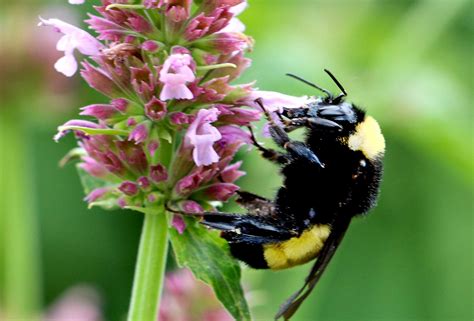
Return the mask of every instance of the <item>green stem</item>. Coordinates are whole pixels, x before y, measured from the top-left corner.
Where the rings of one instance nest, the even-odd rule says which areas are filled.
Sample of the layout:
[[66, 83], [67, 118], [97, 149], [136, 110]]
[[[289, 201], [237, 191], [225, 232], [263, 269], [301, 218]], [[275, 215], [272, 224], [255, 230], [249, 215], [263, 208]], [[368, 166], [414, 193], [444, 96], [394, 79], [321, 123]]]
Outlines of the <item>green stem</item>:
[[37, 218], [34, 211], [32, 189], [34, 179], [31, 161], [28, 154], [28, 141], [25, 128], [26, 127], [19, 114], [9, 110], [0, 113], [0, 149], [2, 153], [0, 160], [0, 214], [2, 218], [0, 224], [0, 262], [4, 262], [0, 266], [1, 277], [0, 282], [4, 284], [3, 292], [4, 304], [3, 309], [9, 319], [22, 320], [34, 320], [39, 313], [40, 277]]
[[135, 271], [134, 281], [128, 317], [128, 321], [156, 321], [164, 278], [166, 263], [168, 244], [168, 229], [166, 212], [163, 208], [161, 211], [145, 214]]

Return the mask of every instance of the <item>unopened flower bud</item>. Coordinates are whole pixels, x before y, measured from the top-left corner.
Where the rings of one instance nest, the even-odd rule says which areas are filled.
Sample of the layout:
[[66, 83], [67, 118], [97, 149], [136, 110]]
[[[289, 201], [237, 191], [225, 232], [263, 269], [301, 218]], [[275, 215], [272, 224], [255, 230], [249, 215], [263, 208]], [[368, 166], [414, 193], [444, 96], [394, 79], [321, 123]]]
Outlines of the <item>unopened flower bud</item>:
[[158, 164], [150, 167], [150, 176], [153, 181], [157, 183], [167, 180], [168, 176], [167, 170], [166, 169], [163, 165], [159, 164]]
[[146, 191], [150, 190], [151, 184], [149, 178], [145, 176], [142, 176], [137, 179], [138, 184], [142, 190]]
[[134, 183], [129, 181], [125, 181], [119, 186], [119, 190], [123, 192], [125, 194], [129, 196], [135, 196], [137, 193], [138, 195], [138, 188], [137, 184]]
[[92, 203], [104, 196], [110, 190], [107, 188], [98, 188], [93, 190], [83, 199], [89, 203]]
[[151, 40], [146, 40], [148, 41], [143, 42], [142, 47], [142, 49], [151, 53], [155, 53], [160, 49], [160, 45], [155, 41]]
[[182, 217], [179, 215], [175, 215], [177, 214], [173, 215], [172, 224], [173, 227], [177, 230], [179, 234], [181, 234], [183, 233], [185, 228], [186, 228], [186, 224]]
[[152, 125], [148, 122], [141, 122], [143, 123], [137, 125], [132, 131], [129, 136], [128, 139], [135, 142], [137, 144], [141, 143], [147, 139], [149, 134], [150, 125]]
[[145, 113], [147, 117], [154, 121], [158, 121], [164, 118], [167, 112], [167, 110], [166, 103], [160, 100], [153, 96], [153, 98], [146, 104], [145, 105]]
[[213, 199], [215, 199], [221, 201], [227, 201], [239, 188], [237, 185], [229, 183], [218, 183], [211, 186], [205, 191], [206, 195], [207, 195]]
[[201, 207], [201, 205], [194, 201], [188, 200], [181, 203], [180, 206], [183, 211], [189, 213], [201, 213], [205, 210]]

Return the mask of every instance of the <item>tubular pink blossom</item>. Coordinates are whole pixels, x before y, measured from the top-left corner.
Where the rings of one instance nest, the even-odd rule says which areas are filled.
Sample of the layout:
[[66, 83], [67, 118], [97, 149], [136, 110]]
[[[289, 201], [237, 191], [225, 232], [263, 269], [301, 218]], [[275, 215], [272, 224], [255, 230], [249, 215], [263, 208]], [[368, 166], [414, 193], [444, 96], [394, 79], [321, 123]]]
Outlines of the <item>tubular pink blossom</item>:
[[111, 117], [117, 113], [118, 112], [116, 108], [114, 106], [105, 104], [92, 104], [94, 105], [89, 105], [81, 108], [82, 112], [81, 111], [80, 115], [91, 116], [101, 120], [106, 120], [106, 119]]
[[229, 54], [236, 53], [240, 51], [244, 51], [251, 46], [253, 40], [242, 33], [238, 32], [222, 32], [213, 34], [202, 41], [198, 43], [203, 49], [207, 49], [216, 51], [222, 54]]
[[106, 96], [116, 98], [120, 96], [120, 90], [111, 78], [106, 73], [106, 72], [98, 68], [97, 68], [86, 62], [83, 62], [84, 69], [81, 70], [81, 75], [86, 81], [89, 85], [91, 87], [102, 93]]
[[82, 120], [74, 119], [76, 120], [70, 120], [58, 127], [58, 132], [54, 137], [54, 141], [58, 141], [66, 134], [70, 131], [69, 127], [78, 127], [95, 128], [99, 128], [99, 125], [90, 121]]
[[119, 186], [119, 190], [123, 192], [125, 194], [129, 196], [133, 196], [137, 194], [138, 192], [138, 188], [137, 184], [134, 183], [129, 181], [125, 181]]
[[144, 141], [148, 138], [149, 130], [149, 125], [147, 122], [143, 122], [135, 127], [130, 134], [128, 138], [131, 141], [135, 141], [136, 144], [142, 143]]
[[92, 203], [104, 196], [110, 190], [107, 188], [98, 188], [93, 190], [83, 199], [89, 203]]
[[142, 49], [147, 51], [151, 53], [155, 53], [156, 52], [160, 49], [160, 45], [155, 41], [151, 40], [148, 40], [144, 42], [141, 47]]
[[160, 73], [160, 81], [164, 83], [164, 85], [159, 98], [164, 101], [172, 99], [193, 99], [193, 94], [186, 85], [186, 83], [191, 82], [195, 80], [195, 75], [190, 67], [192, 60], [191, 56], [187, 54], [172, 54], [166, 60]]
[[216, 199], [220, 201], [227, 201], [239, 188], [237, 185], [229, 183], [218, 183], [209, 187], [205, 192], [208, 196], [214, 199]]
[[187, 200], [189, 201], [185, 201], [180, 205], [182, 209], [182, 210], [188, 213], [202, 213], [204, 210], [200, 204], [194, 201]]
[[207, 110], [203, 109], [199, 110], [196, 119], [191, 123], [185, 136], [186, 142], [194, 147], [193, 152], [193, 159], [197, 166], [209, 165], [218, 161], [220, 156], [216, 152], [213, 147], [214, 142], [220, 140], [222, 136], [218, 129], [209, 124], [216, 121], [219, 114], [218, 109], [212, 108]]
[[239, 169], [242, 163], [242, 161], [240, 161], [236, 163], [228, 166], [220, 173], [220, 176], [223, 182], [228, 183], [232, 183], [238, 179], [246, 174], [244, 171], [240, 171]]
[[178, 125], [188, 124], [190, 120], [188, 115], [182, 112], [175, 112], [170, 114], [170, 120], [173, 124]]
[[236, 32], [243, 33], [245, 30], [245, 25], [235, 16], [237, 16], [244, 11], [247, 7], [248, 6], [247, 1], [246, 1], [234, 6], [229, 9], [229, 12], [233, 14], [234, 16], [229, 22], [227, 26], [218, 32]]
[[58, 51], [63, 51], [65, 55], [56, 62], [55, 67], [57, 71], [63, 73], [65, 76], [70, 77], [76, 73], [78, 65], [73, 55], [74, 50], [76, 49], [83, 54], [89, 56], [99, 56], [103, 45], [88, 33], [83, 30], [58, 19], [43, 19], [40, 17], [40, 25], [52, 26], [59, 32], [65, 34], [59, 40], [56, 47]]
[[268, 91], [256, 91], [251, 92], [245, 100], [245, 103], [250, 106], [260, 109], [259, 105], [254, 101], [259, 98], [262, 99], [263, 104], [268, 111], [272, 112], [276, 111], [280, 111], [284, 107], [291, 108], [295, 108], [303, 106], [313, 101], [314, 98], [306, 96], [292, 96], [276, 92]]
[[259, 120], [261, 116], [261, 111], [254, 109], [246, 109], [239, 107], [237, 108], [224, 105], [216, 105], [216, 109], [217, 107], [221, 113], [219, 117], [219, 121], [225, 123], [236, 124], [240, 126], [246, 126], [255, 121]]
[[87, 156], [83, 157], [82, 158], [82, 163], [79, 164], [79, 167], [83, 169], [89, 173], [90, 175], [95, 177], [102, 178], [106, 176], [108, 172], [106, 168], [101, 164], [91, 157]]
[[137, 182], [141, 189], [147, 191], [150, 189], [151, 184], [149, 178], [145, 176], [142, 176], [138, 178]]
[[156, 183], [163, 182], [161, 181], [166, 181], [168, 177], [168, 174], [166, 169], [163, 165], [159, 164], [155, 165], [150, 167], [150, 176], [152, 180]]
[[159, 100], [155, 97], [153, 96], [151, 100], [147, 103], [145, 105], [145, 113], [151, 120], [158, 121], [164, 118], [167, 112], [167, 108], [166, 103], [163, 102]]

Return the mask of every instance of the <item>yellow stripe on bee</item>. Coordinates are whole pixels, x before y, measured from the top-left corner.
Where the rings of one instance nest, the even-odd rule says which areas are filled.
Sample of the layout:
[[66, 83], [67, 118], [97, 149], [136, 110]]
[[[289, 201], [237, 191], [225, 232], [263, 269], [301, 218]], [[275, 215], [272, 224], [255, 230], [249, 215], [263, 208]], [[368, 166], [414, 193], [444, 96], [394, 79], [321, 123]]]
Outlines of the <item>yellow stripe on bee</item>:
[[380, 128], [377, 122], [374, 118], [370, 116], [366, 116], [363, 122], [359, 123], [356, 127], [356, 132], [349, 137], [347, 143], [349, 148], [355, 151], [360, 151], [364, 154], [367, 159], [371, 160], [375, 159], [378, 155], [383, 154], [385, 149], [385, 140]]
[[329, 225], [314, 225], [313, 227], [305, 231], [298, 237], [294, 237], [284, 242], [264, 245], [264, 257], [269, 267], [274, 270], [283, 269], [306, 263], [307, 262], [313, 259], [318, 255], [330, 233], [330, 229]]

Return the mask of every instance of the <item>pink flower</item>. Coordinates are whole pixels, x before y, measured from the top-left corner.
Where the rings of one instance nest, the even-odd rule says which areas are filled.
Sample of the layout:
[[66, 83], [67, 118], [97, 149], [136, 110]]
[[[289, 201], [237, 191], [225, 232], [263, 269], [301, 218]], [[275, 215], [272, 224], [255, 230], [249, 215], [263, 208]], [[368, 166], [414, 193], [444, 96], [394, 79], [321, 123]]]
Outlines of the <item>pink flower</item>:
[[276, 92], [268, 91], [262, 91], [256, 90], [246, 97], [246, 104], [253, 107], [261, 109], [255, 101], [256, 99], [261, 98], [264, 106], [268, 111], [273, 112], [281, 110], [284, 107], [291, 108], [295, 108], [303, 106], [313, 101], [314, 98], [306, 96], [299, 96], [301, 97], [287, 95]]
[[196, 279], [188, 269], [183, 269], [167, 274], [164, 285], [162, 301], [160, 307], [158, 320], [163, 321], [189, 321], [193, 320], [218, 321], [230, 321], [235, 319], [222, 307], [210, 288], [202, 282]]
[[53, 321], [67, 321], [80, 320], [97, 321], [104, 320], [100, 310], [100, 298], [97, 292], [88, 286], [80, 285], [69, 289], [62, 294], [48, 310], [47, 314], [44, 316], [44, 320]]
[[221, 201], [226, 201], [240, 188], [236, 185], [231, 183], [217, 183], [213, 185], [212, 185], [206, 189], [205, 193], [211, 198], [214, 199]]
[[238, 32], [243, 33], [245, 30], [245, 26], [236, 16], [243, 12], [247, 7], [248, 6], [247, 1], [246, 1], [234, 6], [229, 9], [229, 12], [233, 14], [234, 16], [229, 22], [227, 26], [220, 30], [219, 32]]
[[145, 105], [145, 113], [151, 120], [158, 121], [162, 119], [166, 115], [167, 111], [166, 103], [163, 102], [159, 100], [155, 97], [153, 96], [151, 100], [147, 103]]
[[58, 142], [63, 136], [69, 132], [71, 127], [76, 127], [95, 128], [99, 128], [99, 125], [95, 123], [89, 121], [77, 119], [73, 119], [68, 121], [62, 125], [58, 127], [58, 133], [53, 137], [54, 141]]
[[240, 161], [228, 166], [220, 173], [220, 176], [225, 183], [231, 183], [235, 181], [242, 176], [246, 174], [244, 171], [240, 171], [239, 169], [242, 163], [242, 161]]
[[106, 168], [96, 160], [91, 157], [87, 156], [82, 157], [82, 163], [79, 164], [79, 167], [83, 169], [89, 173], [92, 176], [102, 178], [100, 177], [105, 177], [108, 173]]
[[93, 190], [83, 199], [85, 200], [89, 203], [92, 203], [104, 196], [105, 194], [109, 192], [109, 189], [107, 188], [97, 188]]
[[137, 194], [138, 192], [138, 185], [133, 182], [127, 181], [125, 181], [117, 188], [125, 194], [129, 196], [133, 196]]
[[164, 101], [172, 99], [191, 99], [195, 97], [186, 85], [186, 83], [191, 82], [195, 80], [195, 76], [190, 66], [192, 62], [192, 57], [188, 54], [172, 54], [165, 61], [159, 77], [160, 81], [164, 83], [164, 85], [159, 98]]
[[209, 109], [200, 109], [195, 119], [191, 124], [188, 129], [185, 136], [186, 143], [191, 145], [194, 147], [193, 152], [193, 159], [197, 166], [205, 165], [209, 165], [218, 161], [220, 156], [216, 152], [213, 147], [214, 142], [220, 140], [222, 136], [218, 129], [209, 124], [216, 121], [219, 114], [218, 109], [214, 108]]
[[216, 50], [222, 54], [231, 54], [241, 52], [247, 50], [251, 45], [252, 39], [245, 35], [241, 33], [237, 32], [220, 32], [212, 35], [207, 39], [202, 42], [204, 48], [212, 50], [212, 49]]
[[167, 180], [168, 176], [168, 174], [166, 169], [163, 165], [159, 164], [155, 165], [150, 167], [150, 176], [153, 181], [157, 183], [163, 181]]
[[68, 2], [71, 4], [76, 4], [74, 5], [79, 4], [84, 4], [85, 0], [69, 0]]
[[141, 143], [147, 139], [148, 138], [149, 130], [150, 125], [146, 122], [143, 122], [135, 127], [131, 132], [128, 138], [128, 140], [133, 141], [137, 144]]
[[183, 210], [188, 213], [200, 213], [204, 211], [200, 204], [194, 201], [189, 200], [187, 201], [182, 202], [181, 206], [182, 210]]
[[57, 31], [64, 34], [58, 42], [56, 47], [58, 51], [64, 51], [64, 56], [57, 61], [54, 66], [57, 71], [64, 74], [65, 76], [70, 77], [75, 74], [78, 68], [77, 62], [73, 54], [74, 50], [76, 49], [83, 54], [89, 56], [96, 56], [100, 55], [100, 51], [103, 47], [103, 45], [88, 33], [83, 30], [58, 19], [47, 19], [47, 20], [40, 18], [41, 21], [39, 25], [53, 26]]
[[81, 108], [82, 112], [81, 111], [80, 115], [91, 116], [101, 120], [105, 120], [111, 117], [117, 113], [118, 111], [113, 105], [103, 104], [93, 104]]

